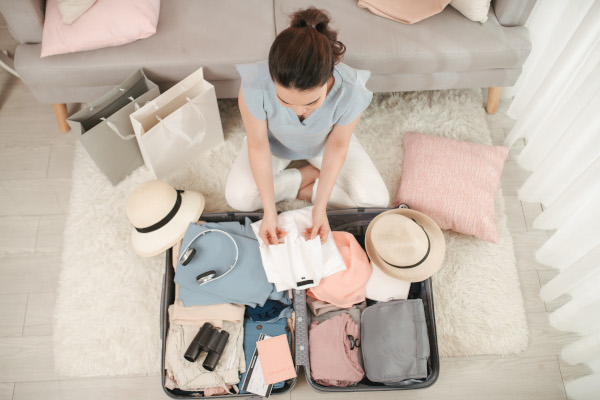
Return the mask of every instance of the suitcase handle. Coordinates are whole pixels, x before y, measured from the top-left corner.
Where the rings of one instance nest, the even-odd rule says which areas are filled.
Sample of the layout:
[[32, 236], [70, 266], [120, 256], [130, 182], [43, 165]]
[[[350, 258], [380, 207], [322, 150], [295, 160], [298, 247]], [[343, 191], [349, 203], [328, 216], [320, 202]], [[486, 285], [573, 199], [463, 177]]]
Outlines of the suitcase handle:
[[309, 366], [308, 335], [308, 325], [306, 299], [306, 291], [304, 290], [294, 289], [293, 303], [295, 315], [295, 333], [296, 331], [295, 340], [295, 360], [297, 366]]

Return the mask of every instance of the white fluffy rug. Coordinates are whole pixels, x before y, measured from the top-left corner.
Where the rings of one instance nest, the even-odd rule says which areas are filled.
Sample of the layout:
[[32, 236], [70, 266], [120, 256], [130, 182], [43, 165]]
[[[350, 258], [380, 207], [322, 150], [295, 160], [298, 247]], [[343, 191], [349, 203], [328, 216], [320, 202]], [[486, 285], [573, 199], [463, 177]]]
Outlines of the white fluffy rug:
[[[144, 259], [134, 253], [129, 244], [130, 225], [123, 210], [128, 194], [138, 185], [153, 178], [144, 166], [114, 188], [100, 172], [82, 147], [78, 145], [75, 155], [71, 199], [64, 237], [64, 246], [54, 319], [55, 360], [58, 374], [62, 376], [106, 376], [130, 374], [156, 374], [160, 369], [159, 304], [165, 260], [163, 256]], [[445, 264], [434, 278], [434, 299], [440, 356], [462, 356], [482, 354], [515, 354], [524, 350], [528, 343], [528, 332], [511, 237], [507, 227], [504, 202], [499, 189], [496, 201], [496, 220], [500, 241], [498, 245], [446, 231], [447, 249]], [[481, 143], [491, 143], [479, 89], [393, 94], [377, 94], [357, 127], [356, 134], [380, 171], [393, 198], [398, 187], [402, 169], [403, 133], [410, 130]], [[219, 101], [226, 140], [224, 144], [170, 180], [174, 187], [200, 191], [206, 196], [206, 212], [225, 211], [224, 187], [228, 171], [240, 147], [244, 132], [235, 100]], [[281, 210], [308, 205], [298, 200], [278, 204]]]

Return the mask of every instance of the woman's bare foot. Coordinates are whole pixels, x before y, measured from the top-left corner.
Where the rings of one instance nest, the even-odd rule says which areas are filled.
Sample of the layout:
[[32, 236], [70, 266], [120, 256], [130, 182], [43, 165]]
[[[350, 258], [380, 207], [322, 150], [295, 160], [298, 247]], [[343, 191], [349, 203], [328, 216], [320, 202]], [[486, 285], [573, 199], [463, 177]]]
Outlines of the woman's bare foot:
[[298, 198], [296, 199], [303, 200], [311, 203], [313, 190], [314, 182], [312, 182], [306, 186], [299, 189], [297, 197]]
[[319, 176], [320, 170], [310, 164], [304, 166], [297, 169], [300, 171], [302, 177], [300, 187], [301, 189], [309, 185], [313, 184]]

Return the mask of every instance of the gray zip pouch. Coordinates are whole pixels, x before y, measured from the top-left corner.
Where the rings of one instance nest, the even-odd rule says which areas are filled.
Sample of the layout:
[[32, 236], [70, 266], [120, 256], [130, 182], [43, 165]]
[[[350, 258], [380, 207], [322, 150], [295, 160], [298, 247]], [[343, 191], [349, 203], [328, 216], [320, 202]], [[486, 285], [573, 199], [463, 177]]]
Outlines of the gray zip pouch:
[[402, 381], [413, 379], [427, 379], [427, 362], [430, 352], [426, 321], [423, 304], [421, 298], [411, 300], [402, 300], [379, 303], [366, 308], [362, 313], [361, 330], [361, 345], [364, 362], [364, 368], [367, 378], [372, 381], [390, 385], [402, 385]]

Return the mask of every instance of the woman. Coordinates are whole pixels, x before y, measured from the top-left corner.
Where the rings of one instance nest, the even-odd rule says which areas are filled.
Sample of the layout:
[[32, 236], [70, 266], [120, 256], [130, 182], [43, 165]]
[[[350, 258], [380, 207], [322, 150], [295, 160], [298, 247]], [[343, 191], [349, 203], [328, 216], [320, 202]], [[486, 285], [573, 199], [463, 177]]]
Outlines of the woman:
[[[340, 61], [347, 48], [337, 40], [337, 33], [329, 28], [330, 18], [325, 11], [312, 7], [293, 14], [290, 27], [280, 33], [272, 44], [268, 60], [236, 66], [242, 78], [239, 96], [239, 106], [247, 134], [239, 154], [230, 172], [226, 186], [226, 199], [231, 207], [244, 211], [252, 211], [263, 207], [264, 215], [259, 234], [265, 243], [276, 244], [285, 233], [277, 229], [277, 213], [275, 203], [282, 200], [296, 198], [313, 202], [312, 227], [305, 232], [306, 237], [314, 238], [318, 234], [324, 242], [330, 229], [326, 213], [327, 205], [342, 207], [388, 207], [389, 193], [375, 166], [353, 134], [362, 113], [372, 101], [372, 93], [364, 87], [371, 72], [352, 69]], [[307, 160], [309, 164], [300, 168], [285, 169], [292, 160]]]

